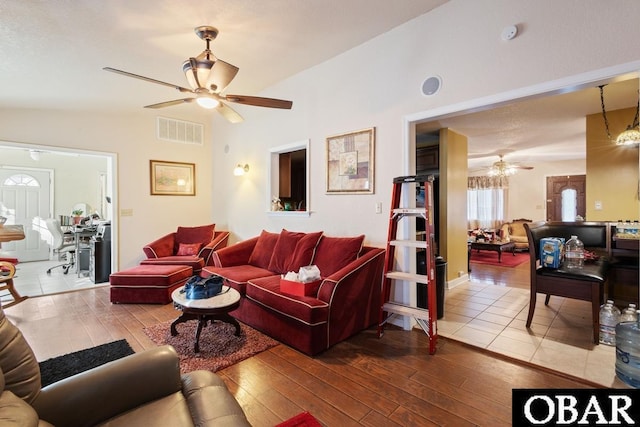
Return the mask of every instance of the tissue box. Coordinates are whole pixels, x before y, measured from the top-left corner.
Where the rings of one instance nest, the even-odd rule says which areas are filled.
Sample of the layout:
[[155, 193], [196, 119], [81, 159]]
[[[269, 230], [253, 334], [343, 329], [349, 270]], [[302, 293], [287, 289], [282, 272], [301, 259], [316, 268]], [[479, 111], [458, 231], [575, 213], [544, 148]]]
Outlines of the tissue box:
[[280, 292], [288, 294], [298, 296], [315, 296], [322, 281], [323, 280], [319, 280], [307, 283], [286, 280], [281, 278], [280, 281]]
[[540, 238], [540, 262], [543, 267], [554, 268], [559, 268], [562, 260], [563, 250], [565, 239], [556, 237]]

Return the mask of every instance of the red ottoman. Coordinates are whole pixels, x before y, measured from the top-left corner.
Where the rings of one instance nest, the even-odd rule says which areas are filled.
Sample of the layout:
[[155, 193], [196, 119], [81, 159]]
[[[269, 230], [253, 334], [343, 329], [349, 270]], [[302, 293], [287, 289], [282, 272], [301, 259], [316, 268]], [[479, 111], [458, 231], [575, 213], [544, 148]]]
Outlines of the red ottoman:
[[110, 301], [113, 303], [151, 303], [166, 304], [171, 302], [171, 293], [177, 288], [183, 285], [193, 275], [193, 270], [191, 266], [179, 265], [140, 265], [129, 269], [114, 273], [110, 275]]

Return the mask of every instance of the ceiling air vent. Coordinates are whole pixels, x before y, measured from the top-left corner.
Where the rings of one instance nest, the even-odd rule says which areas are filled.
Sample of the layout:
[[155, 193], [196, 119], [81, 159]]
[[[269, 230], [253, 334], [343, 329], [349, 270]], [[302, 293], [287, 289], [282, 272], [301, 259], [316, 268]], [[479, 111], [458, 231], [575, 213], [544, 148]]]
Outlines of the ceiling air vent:
[[179, 120], [161, 117], [157, 117], [157, 138], [161, 140], [177, 143], [193, 144], [202, 145], [203, 141], [204, 126], [201, 124]]

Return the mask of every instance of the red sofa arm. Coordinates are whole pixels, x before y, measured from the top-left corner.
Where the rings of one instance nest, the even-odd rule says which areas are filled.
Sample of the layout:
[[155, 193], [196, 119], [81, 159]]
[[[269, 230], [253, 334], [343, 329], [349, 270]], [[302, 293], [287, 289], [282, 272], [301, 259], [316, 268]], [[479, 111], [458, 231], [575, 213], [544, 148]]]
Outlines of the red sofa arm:
[[174, 248], [176, 232], [172, 232], [144, 246], [143, 250], [148, 259], [151, 258], [160, 258], [174, 255]]
[[217, 267], [226, 267], [249, 264], [248, 263], [250, 256], [258, 240], [258, 236], [253, 238], [239, 242], [233, 245], [214, 251], [212, 255], [213, 265]]
[[356, 260], [324, 279], [319, 289], [317, 298], [330, 304], [329, 333], [329, 345], [342, 341], [360, 330], [365, 329], [377, 322], [381, 304], [382, 282], [385, 250], [381, 248], [364, 247], [362, 255]]
[[215, 231], [212, 241], [202, 248], [199, 253], [199, 257], [203, 258], [205, 266], [209, 265], [213, 265], [212, 253], [227, 246], [230, 232], [226, 231]]

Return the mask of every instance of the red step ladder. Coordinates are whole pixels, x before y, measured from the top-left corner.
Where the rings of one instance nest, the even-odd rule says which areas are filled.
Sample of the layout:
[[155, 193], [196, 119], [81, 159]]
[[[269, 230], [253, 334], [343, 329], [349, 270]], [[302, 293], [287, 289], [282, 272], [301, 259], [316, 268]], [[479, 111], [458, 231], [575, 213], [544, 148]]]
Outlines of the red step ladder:
[[[394, 177], [384, 268], [382, 303], [380, 309], [378, 328], [378, 337], [382, 337], [385, 323], [396, 315], [411, 316], [429, 337], [429, 353], [434, 354], [436, 350], [437, 338], [437, 306], [435, 268], [433, 214], [433, 175], [428, 175]], [[426, 251], [426, 275], [400, 271], [396, 270], [395, 247], [423, 249]], [[427, 290], [426, 308], [413, 307], [403, 303], [390, 301], [392, 284], [404, 286], [417, 283], [426, 284]], [[412, 217], [425, 219], [425, 240], [397, 240], [398, 224], [402, 219]], [[416, 184], [424, 187], [425, 202], [424, 207], [408, 208], [400, 207], [403, 187], [415, 188]]]

